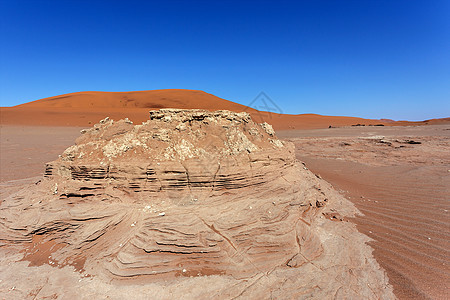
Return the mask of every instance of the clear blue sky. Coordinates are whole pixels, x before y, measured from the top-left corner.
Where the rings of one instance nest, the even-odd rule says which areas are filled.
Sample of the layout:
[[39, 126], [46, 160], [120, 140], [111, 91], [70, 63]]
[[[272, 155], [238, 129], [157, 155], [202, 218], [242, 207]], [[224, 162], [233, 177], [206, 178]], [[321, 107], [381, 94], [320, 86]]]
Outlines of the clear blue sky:
[[26, 0], [0, 0], [0, 106], [10, 106], [50, 96], [79, 91], [125, 91], [176, 88], [199, 89], [242, 104], [249, 104], [260, 91], [266, 92], [285, 113], [316, 113], [328, 115], [347, 115], [364, 117], [418, 120], [450, 116], [450, 0], [416, 0], [268, 1], [165, 1]]

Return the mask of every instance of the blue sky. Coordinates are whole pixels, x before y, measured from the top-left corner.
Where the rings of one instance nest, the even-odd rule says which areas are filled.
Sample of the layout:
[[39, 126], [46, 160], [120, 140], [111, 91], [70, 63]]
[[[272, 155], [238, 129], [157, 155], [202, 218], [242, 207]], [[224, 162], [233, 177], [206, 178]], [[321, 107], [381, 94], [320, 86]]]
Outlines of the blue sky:
[[20, 0], [0, 0], [0, 106], [10, 106], [50, 96], [79, 91], [126, 91], [176, 88], [199, 89], [242, 104], [248, 104], [263, 90], [286, 113], [315, 113], [327, 115], [346, 115], [370, 118], [383, 118], [417, 120], [450, 116], [450, 0], [421, 1], [384, 0], [300, 1], [170, 1]]

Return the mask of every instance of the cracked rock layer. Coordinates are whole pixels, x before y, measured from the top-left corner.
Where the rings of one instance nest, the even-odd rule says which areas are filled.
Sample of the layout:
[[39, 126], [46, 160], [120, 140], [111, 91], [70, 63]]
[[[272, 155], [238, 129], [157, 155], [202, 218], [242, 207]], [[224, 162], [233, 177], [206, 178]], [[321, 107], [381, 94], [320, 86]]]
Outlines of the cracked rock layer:
[[325, 182], [315, 176], [295, 160], [293, 144], [279, 141], [269, 123], [257, 124], [244, 112], [162, 109], [150, 112], [150, 120], [140, 125], [134, 125], [128, 120], [114, 121], [107, 118], [92, 128], [84, 130], [74, 146], [68, 148], [57, 160], [47, 164], [43, 181], [10, 196], [0, 206], [0, 241], [5, 245], [29, 245], [23, 259], [42, 262], [40, 247], [53, 249], [47, 263], [58, 266], [73, 265], [98, 278], [139, 282], [174, 282], [178, 280], [191, 280], [195, 277], [211, 276], [244, 283], [235, 295], [266, 295], [267, 290], [276, 293], [292, 288], [291, 282], [309, 285], [312, 277], [317, 281], [306, 294], [332, 293], [346, 297], [365, 295], [369, 298], [392, 297], [392, 291], [383, 272], [372, 257], [370, 248], [364, 244], [368, 239], [357, 232], [352, 224], [345, 221], [345, 216], [350, 216], [357, 211]]

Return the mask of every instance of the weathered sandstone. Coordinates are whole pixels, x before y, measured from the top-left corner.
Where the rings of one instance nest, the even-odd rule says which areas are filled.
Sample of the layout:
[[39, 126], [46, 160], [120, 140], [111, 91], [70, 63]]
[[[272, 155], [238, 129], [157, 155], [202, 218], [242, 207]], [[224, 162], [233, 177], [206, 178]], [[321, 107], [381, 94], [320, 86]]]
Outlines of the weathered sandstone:
[[[392, 291], [382, 270], [372, 256], [367, 237], [359, 233], [345, 217], [358, 212], [327, 183], [314, 175], [301, 163], [296, 161], [293, 144], [278, 140], [269, 124], [255, 124], [247, 113], [220, 111], [162, 109], [150, 112], [150, 119], [139, 126], [128, 120], [114, 121], [106, 118], [92, 128], [84, 130], [74, 146], [70, 147], [56, 160], [47, 164], [44, 177], [41, 181], [6, 197], [0, 207], [0, 241], [4, 249], [13, 245], [19, 249], [27, 248], [22, 258], [36, 265], [44, 263], [65, 269], [71, 266], [95, 278], [82, 287], [87, 290], [126, 281], [115, 290], [114, 296], [127, 295], [127, 286], [145, 283], [190, 298], [209, 298], [212, 291], [222, 298], [334, 298], [393, 298]], [[199, 278], [216, 286], [200, 291], [191, 288], [201, 282]], [[64, 294], [75, 293], [74, 287], [65, 287]], [[163, 298], [170, 295], [158, 294]]]

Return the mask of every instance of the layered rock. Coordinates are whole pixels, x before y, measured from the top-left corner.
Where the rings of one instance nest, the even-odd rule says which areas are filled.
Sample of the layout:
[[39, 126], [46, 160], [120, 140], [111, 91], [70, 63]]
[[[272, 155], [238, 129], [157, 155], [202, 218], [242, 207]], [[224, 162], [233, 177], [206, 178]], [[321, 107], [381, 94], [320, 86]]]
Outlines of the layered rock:
[[75, 182], [82, 185], [69, 193], [66, 189], [66, 196], [81, 197], [87, 193], [81, 190], [89, 190], [89, 196], [94, 189], [101, 195], [105, 187], [111, 187], [146, 193], [141, 198], [168, 191], [189, 192], [195, 199], [197, 191], [201, 193], [255, 186], [265, 183], [279, 176], [280, 172], [293, 164], [293, 149], [290, 144], [285, 147], [282, 142], [274, 137], [274, 131], [268, 123], [260, 126], [252, 121], [247, 113], [235, 113], [227, 111], [212, 112], [200, 110], [184, 110], [163, 109], [150, 112], [150, 120], [140, 125], [134, 125], [128, 120], [114, 121], [106, 119], [91, 129], [83, 131], [83, 135], [77, 140], [75, 145], [67, 149], [57, 161], [47, 164], [45, 176], [57, 180], [70, 180], [71, 184]]
[[[0, 208], [1, 243], [31, 244], [23, 259], [33, 261], [39, 257], [39, 249], [52, 243], [51, 265], [73, 265], [103, 280], [122, 280], [171, 283], [179, 277], [219, 276], [225, 280], [237, 281], [241, 287], [229, 295], [268, 295], [264, 292], [269, 288], [274, 296], [280, 282], [306, 280], [300, 273], [317, 279], [317, 284], [311, 287], [315, 295], [333, 293], [347, 297], [361, 294], [373, 299], [392, 294], [386, 279], [371, 255], [370, 248], [364, 245], [365, 237], [357, 233], [353, 226], [341, 217], [337, 223], [327, 219], [328, 215], [350, 215], [356, 211], [349, 203], [295, 159], [293, 145], [278, 140], [270, 124], [255, 124], [247, 114], [219, 111], [161, 109], [150, 113], [150, 120], [140, 125], [134, 125], [128, 120], [115, 121], [106, 119], [90, 129], [82, 131], [82, 136], [56, 160], [47, 164], [43, 180], [34, 186], [8, 197]], [[366, 274], [354, 279], [354, 273]], [[265, 284], [255, 285], [255, 278]], [[217, 287], [225, 291], [229, 286]]]

